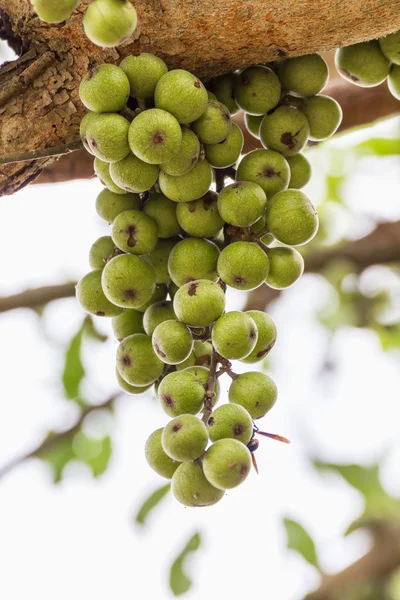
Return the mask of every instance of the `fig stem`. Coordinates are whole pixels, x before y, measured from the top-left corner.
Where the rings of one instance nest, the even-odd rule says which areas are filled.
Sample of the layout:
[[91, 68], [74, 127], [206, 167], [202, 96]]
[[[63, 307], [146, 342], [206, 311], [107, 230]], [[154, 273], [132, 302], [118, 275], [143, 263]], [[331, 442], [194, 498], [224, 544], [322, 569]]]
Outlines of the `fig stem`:
[[204, 401], [204, 409], [203, 414], [202, 421], [207, 425], [209, 419], [212, 413], [213, 399], [215, 395], [215, 388], [217, 376], [216, 374], [217, 366], [219, 362], [219, 357], [218, 353], [214, 349], [211, 358], [209, 376], [205, 387], [206, 391]]

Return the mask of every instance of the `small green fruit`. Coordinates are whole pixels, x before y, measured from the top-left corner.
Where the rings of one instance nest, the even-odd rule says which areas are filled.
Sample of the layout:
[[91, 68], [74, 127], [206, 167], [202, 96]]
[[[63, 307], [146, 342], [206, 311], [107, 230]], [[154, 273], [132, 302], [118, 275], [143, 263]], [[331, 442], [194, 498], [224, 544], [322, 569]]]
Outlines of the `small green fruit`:
[[170, 283], [170, 277], [168, 267], [169, 256], [175, 246], [182, 239], [179, 237], [173, 237], [175, 238], [163, 239], [159, 239], [154, 249], [148, 255], [144, 257], [146, 261], [154, 267], [156, 276], [156, 283]]
[[141, 206], [141, 200], [138, 194], [127, 193], [122, 190], [122, 194], [113, 192], [106, 189], [99, 194], [96, 200], [96, 211], [99, 216], [107, 222], [111, 224], [120, 213], [129, 210], [140, 210]]
[[205, 454], [203, 461], [203, 468], [206, 479], [215, 487], [222, 490], [234, 488], [243, 482], [249, 473], [251, 468], [251, 457], [250, 452], [246, 446], [238, 440], [232, 439], [221, 439], [212, 444]]
[[129, 0], [94, 0], [87, 9], [83, 21], [83, 25], [86, 36], [96, 45], [102, 47], [114, 47], [118, 46], [128, 38], [133, 35], [137, 25], [137, 15], [134, 7]]
[[250, 414], [241, 406], [237, 404], [224, 404], [214, 411], [208, 422], [209, 433], [211, 442], [215, 442], [219, 440], [228, 438], [235, 439], [247, 445], [253, 434], [253, 423]]
[[163, 110], [153, 108], [139, 113], [133, 120], [130, 125], [129, 132], [129, 145], [132, 152], [144, 162], [152, 164], [159, 164], [169, 160], [179, 151], [182, 140], [182, 131], [180, 125], [173, 115]]
[[142, 394], [153, 386], [151, 384], [147, 386], [142, 386], [140, 387], [131, 385], [124, 380], [117, 369], [116, 370], [116, 377], [119, 387], [127, 393], [131, 395], [138, 395]]
[[251, 353], [241, 361], [247, 364], [255, 363], [263, 360], [269, 353], [275, 344], [277, 337], [277, 331], [275, 323], [269, 315], [261, 311], [255, 310], [245, 312], [252, 318], [256, 325], [258, 333], [257, 343]]
[[126, 157], [129, 153], [128, 135], [129, 127], [129, 121], [119, 114], [111, 113], [105, 113], [103, 114], [96, 114], [88, 123], [86, 130], [86, 138], [90, 152], [95, 156], [106, 162], [113, 163], [120, 161]]
[[159, 428], [152, 433], [147, 440], [145, 446], [145, 456], [149, 465], [157, 474], [170, 480], [181, 463], [173, 460], [165, 453], [162, 447], [161, 439], [163, 428]]
[[260, 115], [253, 115], [245, 113], [244, 119], [246, 127], [250, 134], [252, 134], [255, 138], [260, 139], [260, 128], [261, 122], [264, 117], [264, 114]]
[[247, 410], [253, 419], [258, 419], [264, 416], [274, 405], [277, 399], [277, 387], [273, 380], [268, 376], [260, 372], [254, 371], [241, 374], [232, 382], [229, 391], [229, 402], [241, 405]]
[[211, 357], [213, 350], [212, 346], [210, 342], [204, 342], [200, 340], [195, 340], [194, 343], [193, 349], [190, 355], [186, 360], [181, 363], [177, 364], [177, 370], [185, 369], [192, 366], [199, 365], [204, 365], [207, 367], [209, 367], [211, 361]]
[[112, 326], [113, 332], [117, 340], [121, 341], [125, 338], [136, 333], [145, 333], [143, 325], [143, 314], [136, 310], [132, 309], [128, 309], [112, 319]]
[[398, 100], [400, 100], [400, 66], [394, 65], [391, 70], [388, 79], [388, 84], [389, 90], [394, 97]]
[[400, 31], [395, 32], [385, 37], [379, 39], [379, 44], [381, 50], [388, 60], [396, 65], [400, 65]]
[[281, 85], [277, 76], [270, 68], [263, 66], [255, 66], [248, 68], [241, 72], [237, 79], [234, 90], [235, 99], [240, 108], [247, 113], [254, 115], [261, 115], [266, 113], [276, 107], [280, 99], [281, 91]]
[[217, 246], [209, 240], [194, 238], [186, 238], [174, 246], [169, 256], [168, 263], [168, 271], [172, 280], [176, 285], [181, 286], [186, 283], [200, 279], [206, 279], [212, 281], [217, 281], [218, 277], [217, 268], [217, 263], [219, 254], [219, 250]]
[[178, 150], [168, 161], [164, 162], [160, 165], [162, 171], [169, 175], [175, 176], [179, 176], [187, 174], [193, 169], [197, 162], [200, 154], [200, 143], [196, 134], [191, 130], [183, 126], [182, 131], [182, 142]]
[[258, 333], [256, 325], [253, 319], [246, 313], [238, 311], [232, 311], [226, 313], [219, 318], [214, 325], [212, 331], [212, 343], [218, 354], [229, 360], [237, 360], [242, 359], [249, 355], [253, 350], [256, 344], [258, 337]]
[[156, 165], [146, 163], [130, 152], [124, 159], [110, 165], [110, 174], [114, 182], [121, 188], [128, 192], [140, 193], [148, 190], [156, 183], [160, 168]]
[[99, 316], [113, 317], [120, 314], [123, 310], [110, 301], [104, 294], [101, 283], [102, 275], [102, 269], [96, 269], [86, 274], [78, 283], [76, 287], [76, 297], [79, 304], [86, 312]]
[[205, 110], [208, 102], [207, 92], [204, 86], [198, 78], [186, 70], [177, 69], [170, 71], [161, 77], [156, 86], [154, 94], [154, 99], [156, 107], [169, 112], [182, 124], [187, 124], [192, 122], [199, 118]]
[[260, 139], [265, 147], [278, 152], [286, 157], [295, 155], [303, 149], [307, 142], [309, 135], [309, 125], [306, 117], [296, 108], [288, 106], [280, 106], [273, 112], [265, 116], [261, 122], [260, 131]]
[[192, 123], [192, 128], [200, 140], [204, 144], [218, 144], [226, 139], [232, 127], [232, 121], [229, 111], [226, 106], [219, 102], [213, 101], [209, 101], [204, 112], [202, 114], [197, 120]]
[[242, 151], [244, 141], [243, 134], [239, 126], [233, 123], [230, 131], [225, 140], [216, 144], [204, 145], [205, 156], [210, 165], [215, 168], [226, 168], [236, 163], [239, 158]]
[[92, 151], [89, 145], [87, 135], [87, 130], [89, 123], [97, 118], [97, 113], [88, 112], [84, 117], [83, 117], [80, 123], [80, 137], [84, 147], [91, 155]]
[[[158, 389], [158, 395], [162, 408], [169, 416], [174, 417], [184, 414], [196, 415], [202, 409], [205, 393], [203, 385], [196, 379], [195, 375], [186, 371], [178, 371], [170, 373], [162, 380]], [[177, 325], [183, 325], [178, 323], [174, 322]]]
[[180, 287], [174, 298], [174, 310], [179, 320], [191, 327], [207, 327], [217, 320], [223, 314], [225, 307], [225, 294], [218, 284], [208, 280], [201, 279], [186, 284]]
[[154, 291], [152, 295], [148, 301], [142, 305], [135, 308], [140, 312], [144, 313], [151, 305], [157, 302], [162, 301], [166, 299], [168, 293], [168, 289], [166, 284], [157, 284]]
[[[110, 163], [105, 162], [96, 157], [94, 160], [94, 170], [101, 183], [107, 188], [107, 190], [116, 194], [126, 194], [125, 190], [116, 185], [113, 181], [110, 174]], [[134, 208], [129, 206], [128, 208]]]
[[152, 347], [151, 338], [147, 335], [138, 333], [127, 337], [120, 343], [117, 349], [117, 369], [125, 381], [134, 386], [147, 386], [153, 384], [162, 374], [164, 368], [164, 364], [155, 354]]
[[390, 67], [390, 63], [387, 57], [382, 52], [378, 41], [374, 40], [368, 42], [364, 42], [338, 49], [335, 55], [335, 65], [340, 75], [345, 79], [361, 87], [371, 87], [376, 86], [383, 82], [388, 76]]
[[144, 205], [143, 212], [150, 217], [157, 223], [158, 229], [158, 236], [161, 238], [170, 238], [179, 234], [180, 229], [176, 214], [177, 205], [166, 197], [166, 196], [153, 190], [150, 194], [149, 198]]
[[182, 504], [189, 507], [200, 507], [209, 506], [215, 504], [223, 498], [224, 491], [216, 488], [210, 484], [204, 475], [202, 465], [200, 461], [193, 462], [183, 462], [173, 475], [171, 487], [174, 497]]
[[317, 54], [312, 54], [286, 59], [278, 64], [278, 74], [283, 88], [295, 96], [306, 97], [314, 96], [322, 91], [328, 82], [329, 74], [329, 70], [327, 64], [321, 56]]
[[68, 19], [81, 0], [31, 0], [34, 8], [39, 18], [46, 23], [60, 23]]
[[180, 227], [190, 235], [196, 237], [205, 238], [215, 237], [219, 234], [224, 224], [224, 222], [219, 213], [217, 205], [218, 196], [214, 191], [210, 190], [201, 198], [191, 202], [181, 203], [176, 206], [176, 215]]
[[256, 183], [245, 181], [240, 181], [235, 183], [228, 185], [220, 192], [218, 199], [218, 210], [221, 216], [226, 222], [238, 227], [246, 227], [251, 225], [257, 221], [263, 214], [266, 206], [267, 199], [264, 190]]
[[212, 90], [214, 93], [214, 99], [219, 101], [227, 107], [231, 115], [235, 114], [239, 111], [239, 107], [236, 102], [234, 96], [234, 88], [237, 78], [235, 74], [231, 73], [227, 73], [220, 76], [213, 80], [211, 84]]
[[266, 280], [267, 285], [274, 289], [284, 289], [294, 284], [301, 276], [304, 270], [304, 261], [300, 253], [293, 248], [285, 247], [276, 247], [269, 250], [268, 255], [270, 263], [270, 270]]
[[130, 88], [130, 95], [135, 98], [142, 100], [149, 100], [153, 97], [156, 85], [161, 78], [169, 69], [162, 59], [149, 53], [143, 53], [138, 56], [128, 56], [123, 59], [119, 66], [124, 72], [129, 80]]
[[163, 448], [167, 455], [174, 460], [185, 462], [195, 460], [201, 456], [204, 452], [208, 441], [208, 432], [206, 427], [202, 421], [196, 417], [190, 414], [182, 414], [169, 422], [165, 427], [163, 431], [161, 440]]
[[212, 182], [212, 171], [208, 161], [204, 160], [198, 162], [190, 172], [181, 176], [172, 176], [160, 171], [159, 180], [160, 189], [169, 199], [175, 202], [189, 202], [198, 199], [205, 195], [208, 191]]
[[89, 256], [89, 264], [92, 269], [103, 269], [106, 263], [114, 254], [116, 250], [115, 245], [111, 237], [112, 236], [102, 236], [96, 240], [93, 244], [90, 249]]
[[246, 181], [255, 183], [263, 189], [268, 199], [276, 193], [287, 188], [290, 176], [290, 171], [287, 159], [277, 152], [271, 150], [257, 149], [245, 155], [240, 162], [237, 170], [236, 181]]
[[288, 187], [292, 189], [299, 189], [303, 187], [310, 181], [311, 177], [311, 167], [310, 163], [306, 157], [303, 154], [299, 153], [295, 155], [286, 159], [289, 165], [290, 169], [290, 179]]
[[172, 301], [162, 300], [151, 305], [147, 308], [143, 315], [143, 326], [145, 331], [147, 335], [151, 336], [158, 325], [166, 321], [174, 319], [176, 320], [176, 316], [173, 309], [173, 305]]
[[131, 254], [123, 254], [113, 258], [107, 263], [102, 272], [102, 286], [104, 293], [109, 300], [118, 306], [125, 308], [137, 308], [141, 306], [150, 299], [155, 290], [155, 275], [154, 268], [141, 258]]
[[308, 242], [316, 235], [318, 228], [318, 216], [314, 207], [311, 202], [305, 194], [298, 190], [291, 189], [280, 192], [271, 198], [267, 206], [266, 217], [267, 226], [271, 232], [279, 242], [292, 246], [302, 245]]
[[[209, 378], [210, 372], [209, 368], [203, 366], [199, 366], [195, 365], [187, 368], [185, 370], [190, 373], [194, 374], [197, 379], [205, 388], [207, 384]], [[218, 401], [220, 396], [220, 387], [217, 379], [215, 385], [214, 392], [215, 392], [212, 403], [213, 407]]]
[[320, 95], [306, 99], [300, 107], [301, 112], [305, 115], [309, 123], [310, 129], [310, 139], [316, 141], [322, 141], [332, 136], [338, 128], [342, 120], [342, 109], [337, 101], [327, 96]]
[[217, 266], [218, 272], [221, 278], [228, 286], [245, 291], [255, 289], [264, 283], [269, 271], [269, 261], [265, 252], [257, 245], [253, 243], [237, 241], [224, 248], [220, 254]]
[[117, 247], [124, 252], [139, 255], [147, 254], [155, 248], [158, 238], [158, 228], [156, 222], [150, 217], [138, 210], [129, 210], [120, 213], [113, 222], [111, 235], [114, 242]]
[[[186, 360], [191, 354], [193, 347], [193, 340], [192, 335], [188, 327], [182, 323], [172, 320], [166, 321], [157, 326], [153, 334], [152, 342], [154, 350], [159, 357], [165, 364], [176, 365]], [[190, 411], [182, 411], [185, 412], [192, 412]]]
[[[130, 88], [128, 79], [122, 69], [115, 65], [111, 64], [102, 64], [94, 69], [91, 73], [85, 76], [82, 80], [79, 87], [79, 94], [82, 102], [88, 110], [98, 113], [113, 113], [122, 110], [128, 100]], [[112, 88], [112, 94], [109, 93]]]

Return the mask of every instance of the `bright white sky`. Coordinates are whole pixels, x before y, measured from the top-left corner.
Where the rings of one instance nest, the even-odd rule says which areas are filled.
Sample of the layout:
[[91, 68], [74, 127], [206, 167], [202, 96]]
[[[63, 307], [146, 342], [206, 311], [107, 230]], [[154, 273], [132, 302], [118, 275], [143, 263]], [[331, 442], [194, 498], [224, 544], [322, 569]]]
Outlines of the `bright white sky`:
[[[196, 583], [186, 600], [223, 597], [242, 599], [252, 594], [284, 600], [298, 600], [318, 582], [317, 573], [294, 554], [285, 552], [285, 535], [279, 519], [285, 515], [301, 521], [317, 539], [322, 565], [332, 572], [349, 564], [368, 549], [368, 537], [359, 532], [344, 540], [340, 535], [363, 508], [360, 496], [335, 476], [320, 477], [307, 465], [306, 454], [317, 454], [328, 461], [372, 463], [386, 453], [382, 481], [392, 493], [400, 493], [399, 463], [400, 459], [398, 405], [400, 382], [398, 357], [384, 356], [372, 333], [345, 329], [336, 336], [331, 352], [337, 363], [337, 374], [320, 376], [330, 338], [322, 327], [316, 325], [312, 314], [329, 299], [329, 288], [319, 277], [305, 276], [272, 311], [278, 327], [279, 340], [271, 356], [271, 373], [279, 386], [279, 403], [260, 424], [261, 428], [288, 436], [293, 443], [289, 446], [261, 439], [257, 457], [261, 476], [252, 473], [241, 487], [229, 492], [217, 506], [205, 509], [186, 509], [168, 497], [143, 531], [132, 524], [132, 517], [148, 493], [164, 482], [149, 469], [143, 455], [143, 445], [150, 432], [167, 422], [163, 413], [151, 396], [123, 398], [118, 404], [114, 419], [101, 419], [88, 428], [92, 434], [109, 429], [115, 442], [112, 463], [106, 474], [95, 481], [81, 465], [70, 465], [61, 484], [53, 486], [47, 466], [31, 460], [0, 481], [0, 559], [2, 566], [0, 597], [11, 600], [33, 597], [43, 600], [82, 598], [130, 600], [139, 597], [170, 598], [167, 582], [169, 564], [194, 530], [203, 533], [203, 550], [196, 554], [190, 569]], [[92, 241], [109, 230], [95, 213], [94, 202], [101, 185], [95, 181], [31, 187], [0, 201], [0, 295], [5, 295], [29, 287], [79, 278], [88, 270], [87, 255]], [[44, 331], [36, 313], [21, 310], [0, 315], [1, 389], [0, 464], [35, 446], [49, 429], [66, 427], [75, 414], [74, 407], [63, 399], [59, 381], [64, 347], [84, 316], [72, 298], [49, 305], [44, 314]], [[355, 217], [353, 227], [368, 223], [368, 215], [382, 214], [387, 218], [400, 218], [399, 194], [400, 183], [398, 165], [396, 170], [366, 169], [349, 186], [346, 197], [355, 210], [364, 212], [365, 218]], [[85, 357], [89, 376], [86, 389], [92, 401], [102, 401], [114, 388], [114, 341], [99, 346], [93, 345]], [[244, 296], [232, 293], [229, 309], [242, 307]], [[308, 191], [318, 205], [318, 182]], [[101, 328], [110, 333], [109, 322], [102, 321]], [[378, 133], [390, 130], [383, 125]]]

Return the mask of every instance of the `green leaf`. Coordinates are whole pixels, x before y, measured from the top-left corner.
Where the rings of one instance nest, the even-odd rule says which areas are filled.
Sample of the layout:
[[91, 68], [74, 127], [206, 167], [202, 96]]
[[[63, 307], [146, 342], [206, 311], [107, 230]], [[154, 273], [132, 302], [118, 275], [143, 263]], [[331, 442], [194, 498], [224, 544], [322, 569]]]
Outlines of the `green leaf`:
[[70, 461], [76, 459], [72, 447], [72, 436], [61, 437], [56, 433], [50, 432], [44, 442], [50, 441], [59, 437], [59, 439], [53, 443], [46, 449], [35, 454], [34, 455], [48, 463], [53, 473], [53, 483], [59, 483], [62, 479], [63, 472], [65, 467]]
[[148, 518], [153, 509], [157, 507], [158, 505], [168, 493], [170, 490], [170, 483], [156, 489], [142, 504], [135, 517], [135, 522], [140, 525], [145, 525]]
[[88, 437], [81, 432], [74, 435], [73, 444], [74, 457], [86, 464], [91, 470], [94, 477], [97, 477], [105, 472], [108, 466], [112, 453], [112, 444], [111, 439], [108, 435], [100, 439], [96, 439]]
[[314, 541], [302, 525], [297, 522], [287, 518], [286, 517], [283, 521], [286, 531], [287, 537], [287, 548], [295, 551], [301, 555], [308, 563], [320, 570]]
[[62, 381], [65, 394], [68, 399], [74, 400], [80, 403], [79, 394], [80, 385], [85, 373], [81, 358], [81, 352], [83, 335], [87, 321], [84, 321], [79, 329], [70, 342], [65, 354], [64, 364], [64, 368], [62, 376]]
[[96, 341], [103, 342], [107, 341], [108, 337], [108, 336], [103, 334], [99, 332], [92, 317], [88, 315], [85, 320], [85, 335], [86, 335], [90, 338]]
[[188, 554], [189, 554], [198, 550], [201, 544], [201, 538], [199, 533], [195, 533], [189, 540], [181, 552], [173, 562], [170, 569], [170, 577], [169, 581], [171, 590], [175, 596], [181, 595], [187, 592], [190, 588], [192, 584], [192, 581], [183, 570], [184, 562]]
[[376, 156], [385, 156], [400, 155], [400, 138], [372, 138], [355, 146], [354, 149], [357, 154], [361, 156], [367, 156], [371, 155]]

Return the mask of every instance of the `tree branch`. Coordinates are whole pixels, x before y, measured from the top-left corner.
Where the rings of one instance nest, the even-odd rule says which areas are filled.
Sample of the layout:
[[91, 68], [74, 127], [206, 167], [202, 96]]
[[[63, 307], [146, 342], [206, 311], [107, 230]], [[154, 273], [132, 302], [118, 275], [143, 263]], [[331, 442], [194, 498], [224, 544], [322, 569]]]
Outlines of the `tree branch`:
[[60, 285], [40, 287], [41, 288], [31, 289], [6, 297], [0, 297], [0, 313], [19, 308], [38, 308], [54, 300], [70, 297], [74, 296], [76, 283], [66, 283]]
[[[13, 71], [14, 63], [0, 69], [0, 89], [6, 89], [5, 103], [0, 109], [0, 157], [15, 156], [77, 141], [80, 121], [85, 111], [79, 99], [78, 89], [81, 78], [93, 67], [102, 62], [118, 63], [124, 55], [151, 52], [163, 58], [171, 68], [186, 68], [205, 78], [235, 69], [284, 57], [324, 51], [388, 34], [400, 28], [400, 14], [397, 0], [353, 0], [347, 3], [340, 0], [271, 0], [267, 3], [263, 0], [204, 0], [135, 0], [139, 24], [133, 40], [117, 49], [102, 49], [95, 46], [83, 34], [82, 15], [91, 0], [84, 0], [66, 23], [58, 25], [43, 24], [35, 17], [31, 3], [26, 0], [0, 0], [0, 36], [21, 40], [21, 47], [27, 54], [34, 49], [35, 54]], [[0, 168], [0, 195], [12, 194], [35, 178], [53, 159], [42, 159], [19, 165], [8, 165]], [[29, 85], [19, 89], [18, 75], [29, 73]], [[216, 19], [224, 26], [216, 27]]]

